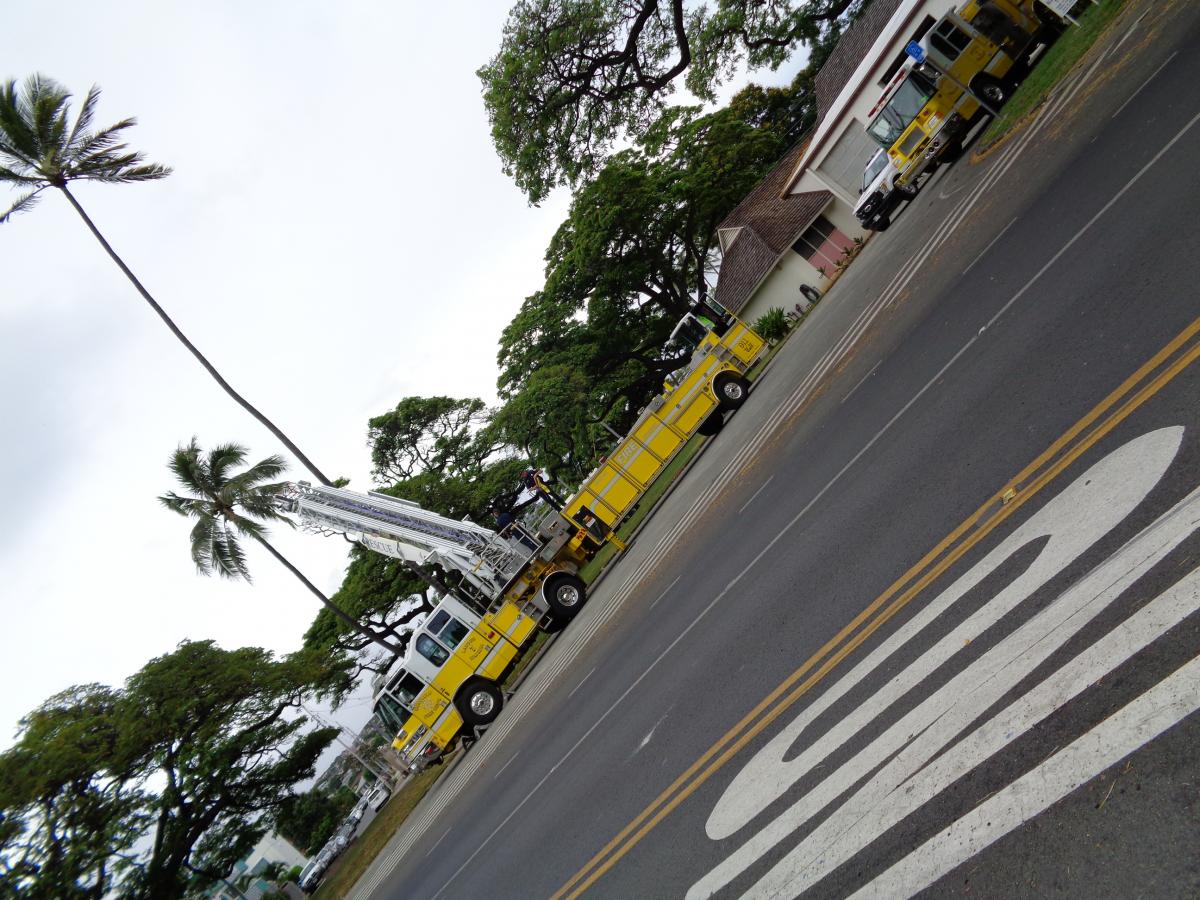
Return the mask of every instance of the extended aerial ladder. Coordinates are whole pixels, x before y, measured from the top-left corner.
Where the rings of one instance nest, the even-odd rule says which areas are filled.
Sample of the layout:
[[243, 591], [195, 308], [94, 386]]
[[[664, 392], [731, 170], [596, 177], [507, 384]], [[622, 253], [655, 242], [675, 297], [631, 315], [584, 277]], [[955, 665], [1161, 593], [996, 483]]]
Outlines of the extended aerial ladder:
[[538, 589], [550, 574], [561, 571], [573, 576], [582, 560], [567, 546], [577, 529], [560, 514], [553, 512], [545, 517], [535, 534], [516, 521], [498, 533], [484, 526], [439, 515], [411, 502], [374, 491], [365, 492], [293, 482], [277, 501], [280, 510], [295, 516], [303, 529], [322, 534], [338, 533], [374, 551], [421, 566], [438, 565], [463, 577], [459, 589], [487, 611], [505, 600], [516, 601], [532, 619], [542, 620], [552, 608]]

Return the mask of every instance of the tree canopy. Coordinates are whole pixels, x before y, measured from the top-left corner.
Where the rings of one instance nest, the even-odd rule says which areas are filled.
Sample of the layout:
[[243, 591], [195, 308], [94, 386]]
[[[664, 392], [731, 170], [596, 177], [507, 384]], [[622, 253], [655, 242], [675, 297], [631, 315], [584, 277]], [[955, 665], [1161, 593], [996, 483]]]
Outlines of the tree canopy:
[[533, 204], [540, 203], [557, 184], [576, 185], [596, 172], [621, 137], [638, 138], [657, 119], [685, 72], [687, 88], [700, 99], [712, 101], [716, 88], [740, 65], [777, 68], [798, 45], [819, 43], [870, 0], [602, 0], [520, 0], [510, 9], [498, 54], [478, 70], [495, 147], [503, 167]]
[[[349, 664], [322, 653], [303, 651], [278, 659], [259, 647], [226, 651], [206, 641], [182, 643], [176, 651], [150, 661], [120, 689], [85, 684], [53, 696], [22, 720], [16, 745], [0, 755], [0, 896], [91, 897], [172, 898], [221, 878], [262, 834], [261, 816], [280, 807], [296, 783], [311, 777], [318, 757], [334, 738], [332, 729], [305, 731], [306, 718], [295, 713], [304, 696], [333, 696], [349, 690]], [[147, 832], [150, 845], [136, 843]]]
[[581, 477], [613, 440], [601, 422], [623, 433], [644, 404], [661, 389], [663, 377], [686, 360], [663, 346], [674, 325], [696, 300], [705, 301], [716, 266], [718, 225], [773, 165], [786, 148], [784, 129], [751, 125], [742, 115], [762, 113], [765, 105], [750, 98], [741, 112], [727, 108], [704, 116], [695, 107], [674, 107], [657, 119], [636, 145], [613, 156], [593, 179], [575, 192], [568, 217], [552, 238], [546, 253], [545, 287], [528, 297], [500, 338], [498, 389], [505, 403], [494, 421], [505, 441], [520, 448], [540, 466], [571, 481]]

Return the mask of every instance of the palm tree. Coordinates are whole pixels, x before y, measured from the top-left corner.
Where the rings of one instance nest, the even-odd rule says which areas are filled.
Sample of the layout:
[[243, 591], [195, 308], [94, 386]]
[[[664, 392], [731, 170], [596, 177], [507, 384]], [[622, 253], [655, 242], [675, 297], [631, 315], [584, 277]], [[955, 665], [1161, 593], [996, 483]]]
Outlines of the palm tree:
[[144, 162], [144, 154], [128, 150], [121, 133], [136, 123], [131, 117], [98, 131], [90, 131], [100, 90], [92, 85], [73, 124], [69, 120], [69, 93], [55, 81], [36, 74], [28, 78], [18, 91], [15, 80], [9, 80], [0, 90], [0, 181], [26, 191], [0, 218], [0, 225], [12, 216], [33, 207], [48, 187], [60, 190], [107, 253], [157, 315], [219, 385], [234, 400], [277, 437], [322, 484], [329, 485], [330, 481], [271, 420], [236, 392], [212, 364], [181, 331], [106, 240], [67, 186], [72, 182], [130, 183], [162, 179], [171, 173], [170, 167]]
[[167, 463], [187, 496], [169, 492], [158, 498], [168, 509], [196, 521], [191, 533], [191, 555], [200, 574], [251, 580], [240, 538], [250, 538], [264, 547], [336, 616], [350, 628], [394, 654], [401, 652], [401, 647], [392, 644], [335, 605], [301, 572], [269, 542], [263, 522], [293, 523], [276, 508], [275, 499], [289, 487], [287, 482], [268, 483], [282, 475], [287, 466], [280, 456], [271, 456], [238, 472], [245, 462], [247, 450], [234, 443], [217, 446], [205, 456], [193, 437], [188, 445], [177, 448]]

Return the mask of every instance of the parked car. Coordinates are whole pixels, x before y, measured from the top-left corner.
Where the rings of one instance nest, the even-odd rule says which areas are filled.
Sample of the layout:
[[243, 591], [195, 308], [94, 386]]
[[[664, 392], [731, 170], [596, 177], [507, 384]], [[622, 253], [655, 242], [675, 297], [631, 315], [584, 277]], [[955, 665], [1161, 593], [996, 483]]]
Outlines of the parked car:
[[377, 785], [367, 797], [368, 804], [374, 810], [378, 811], [386, 802], [389, 799], [391, 791], [381, 785]]
[[886, 150], [880, 148], [865, 167], [860, 193], [860, 198], [854, 210], [855, 217], [869, 230], [883, 231], [890, 225], [892, 213], [900, 203], [913, 198], [918, 192], [916, 185], [901, 185], [895, 182], [899, 172], [890, 159]]
[[308, 863], [301, 872], [297, 880], [298, 886], [307, 893], [311, 893], [319, 883], [333, 858], [323, 850]]

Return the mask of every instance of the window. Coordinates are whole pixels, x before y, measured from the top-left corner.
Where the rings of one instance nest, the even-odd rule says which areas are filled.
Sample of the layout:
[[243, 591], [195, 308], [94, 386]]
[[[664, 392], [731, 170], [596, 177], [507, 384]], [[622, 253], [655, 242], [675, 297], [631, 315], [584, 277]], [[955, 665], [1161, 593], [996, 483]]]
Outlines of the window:
[[818, 216], [811, 226], [805, 231], [793, 246], [797, 253], [810, 262], [814, 262], [814, 257], [818, 256], [821, 247], [828, 240], [835, 230], [833, 224], [823, 216]]
[[389, 693], [383, 693], [375, 704], [375, 712], [384, 724], [394, 732], [400, 731], [408, 717], [411, 715], [410, 711]]
[[823, 216], [819, 216], [794, 244], [793, 249], [816, 268], [832, 269], [843, 256], [845, 250], [854, 243]]
[[885, 149], [890, 148], [901, 136], [918, 114], [935, 91], [934, 85], [925, 77], [914, 71], [898, 86], [894, 94], [868, 127], [868, 132]]
[[437, 637], [441, 642], [451, 649], [456, 648], [469, 632], [469, 628], [443, 609], [434, 615], [426, 627], [429, 632]]
[[[893, 77], [911, 58], [907, 53], [902, 51], [888, 66], [882, 74], [878, 82], [879, 87], [886, 87]], [[926, 15], [918, 27], [910, 35], [909, 40], [919, 42], [928, 32], [933, 25], [935, 20], [932, 16]]]
[[876, 179], [888, 164], [889, 158], [885, 151], [879, 150], [864, 171], [863, 180], [860, 190], [860, 194], [866, 190]]
[[469, 629], [461, 622], [451, 617], [439, 634], [442, 642], [452, 649], [456, 648], [459, 644], [469, 633]]
[[402, 705], [410, 707], [424, 687], [424, 683], [418, 678], [402, 669], [392, 680], [387, 687], [388, 691], [395, 696]]
[[952, 21], [944, 20], [936, 26], [929, 38], [929, 44], [931, 48], [939, 53], [949, 61], [953, 61], [969, 46], [971, 39], [970, 35], [959, 29]]
[[423, 634], [417, 637], [415, 645], [417, 652], [434, 664], [438, 666], [444, 664], [449, 657], [449, 652], [441, 646], [427, 634]]

